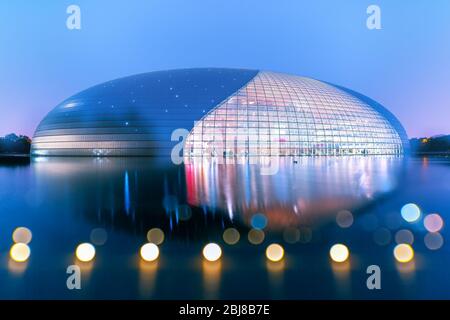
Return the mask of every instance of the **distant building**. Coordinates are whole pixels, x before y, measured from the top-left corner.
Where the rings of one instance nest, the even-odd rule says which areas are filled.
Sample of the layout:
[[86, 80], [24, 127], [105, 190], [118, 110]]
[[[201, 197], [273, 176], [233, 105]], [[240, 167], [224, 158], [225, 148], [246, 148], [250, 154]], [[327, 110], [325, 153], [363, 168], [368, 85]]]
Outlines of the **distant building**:
[[33, 138], [32, 155], [61, 156], [168, 156], [175, 145], [179, 142], [177, 137], [171, 137], [175, 129], [184, 128], [190, 132], [185, 141], [184, 156], [254, 156], [277, 155], [314, 156], [341, 155], [400, 155], [408, 151], [409, 143], [405, 131], [397, 119], [381, 105], [363, 95], [342, 87], [312, 79], [279, 73], [253, 70], [212, 68], [208, 69], [184, 69], [146, 73], [110, 81], [85, 90], [67, 99], [51, 111], [40, 123]]

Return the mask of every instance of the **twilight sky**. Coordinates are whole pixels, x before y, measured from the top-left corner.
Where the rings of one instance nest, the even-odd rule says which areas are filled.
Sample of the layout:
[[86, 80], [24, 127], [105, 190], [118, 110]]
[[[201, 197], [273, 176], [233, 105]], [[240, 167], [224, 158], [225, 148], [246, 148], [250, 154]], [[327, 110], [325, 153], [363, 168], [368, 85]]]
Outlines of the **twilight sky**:
[[[398, 117], [410, 137], [450, 133], [450, 1], [444, 0], [383, 0], [312, 0], [308, 1], [292, 0], [111, 0], [34, 1], [17, 0], [0, 2], [0, 135], [15, 132], [31, 136], [39, 122], [54, 106], [67, 97], [95, 84], [128, 75], [156, 70], [191, 67], [236, 67], [277, 71], [311, 77], [345, 86], [369, 96], [384, 105]], [[382, 30], [369, 30], [366, 26], [366, 8], [372, 4], [380, 5]], [[71, 3], [81, 7], [81, 30], [69, 30], [66, 26], [66, 9]]]

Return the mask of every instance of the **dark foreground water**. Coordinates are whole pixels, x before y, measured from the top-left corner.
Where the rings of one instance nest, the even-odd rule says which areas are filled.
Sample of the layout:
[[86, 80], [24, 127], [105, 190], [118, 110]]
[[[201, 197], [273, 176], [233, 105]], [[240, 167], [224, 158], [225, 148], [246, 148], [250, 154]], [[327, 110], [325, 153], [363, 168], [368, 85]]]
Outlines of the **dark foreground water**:
[[[0, 165], [0, 298], [124, 299], [249, 299], [272, 298], [280, 299], [349, 298], [450, 298], [450, 281], [449, 228], [445, 225], [450, 219], [450, 158], [409, 159], [378, 157], [350, 157], [346, 158], [283, 158], [277, 164], [275, 174], [268, 174], [268, 162], [250, 164], [242, 160], [219, 164], [205, 160], [198, 160], [179, 166], [172, 165], [169, 158], [36, 158], [28, 165]], [[31, 255], [26, 263], [15, 263], [9, 256], [13, 230], [21, 225], [32, 230]], [[160, 257], [155, 263], [143, 262], [139, 256], [139, 248], [147, 241], [146, 232], [154, 226], [164, 230], [165, 240], [160, 246]], [[93, 262], [81, 263], [73, 256], [78, 243], [92, 242], [91, 231], [99, 228], [107, 232], [107, 241], [102, 245], [96, 245], [96, 256]], [[396, 261], [392, 252], [398, 242], [411, 242], [416, 255], [411, 262], [403, 264]], [[220, 262], [210, 263], [201, 258], [202, 247], [209, 242], [217, 242], [222, 248], [223, 254]], [[66, 268], [72, 264], [80, 265], [82, 271], [81, 290], [68, 290]], [[334, 243], [344, 243], [350, 249], [350, 259], [343, 264], [330, 261], [329, 250]], [[424, 226], [424, 216], [436, 212], [444, 219], [444, 226], [438, 235], [429, 235]], [[381, 270], [381, 290], [368, 290], [366, 268], [370, 265], [378, 265]], [[402, 218], [400, 211], [406, 203], [415, 203], [422, 209], [421, 218], [411, 224]], [[266, 261], [265, 248], [274, 241], [285, 248], [285, 258], [277, 263]], [[253, 225], [264, 229], [265, 239], [260, 245], [251, 244], [247, 236]], [[235, 227], [240, 232], [240, 241], [233, 245], [226, 244], [222, 238], [223, 230]], [[432, 241], [426, 244], [424, 240], [427, 235]], [[445, 240], [441, 246], [436, 239]]]

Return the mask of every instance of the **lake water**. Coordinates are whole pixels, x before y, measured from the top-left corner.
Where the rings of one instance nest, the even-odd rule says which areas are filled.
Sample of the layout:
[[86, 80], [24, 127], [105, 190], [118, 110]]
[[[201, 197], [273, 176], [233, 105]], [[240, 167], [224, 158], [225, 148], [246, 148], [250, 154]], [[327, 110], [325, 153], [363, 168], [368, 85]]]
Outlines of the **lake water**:
[[[261, 159], [250, 164], [246, 159], [226, 159], [220, 163], [206, 159], [191, 159], [184, 165], [172, 165], [168, 158], [34, 158], [29, 165], [0, 165], [0, 298], [125, 299], [253, 299], [270, 298], [283, 299], [401, 298], [450, 298], [450, 258], [448, 245], [449, 231], [445, 224], [450, 218], [450, 158], [345, 157], [333, 158], [282, 158], [274, 165], [273, 160]], [[31, 255], [26, 263], [13, 262], [9, 256], [13, 231], [21, 225], [32, 230]], [[139, 249], [147, 240], [147, 230], [157, 227], [164, 231], [165, 239], [160, 246], [160, 257], [155, 263], [143, 262], [139, 256]], [[104, 244], [97, 244], [95, 261], [87, 263], [78, 262], [73, 254], [79, 243], [92, 241], [93, 229], [108, 236]], [[398, 242], [412, 242], [416, 257], [403, 265], [395, 260], [393, 250]], [[222, 248], [223, 255], [219, 262], [211, 263], [201, 258], [202, 247], [209, 242], [217, 242]], [[437, 212], [444, 220], [444, 226], [438, 235], [429, 235], [423, 224], [424, 216]], [[81, 290], [68, 290], [66, 268], [72, 264], [80, 265], [82, 271]], [[344, 243], [350, 249], [350, 259], [343, 263], [330, 262], [329, 249], [335, 243]], [[368, 290], [366, 267], [377, 264], [381, 270], [381, 290]], [[270, 243], [279, 243], [285, 248], [285, 258], [277, 263], [266, 261], [265, 250]], [[416, 203], [421, 209], [421, 218], [411, 223], [402, 218], [400, 210], [406, 203]], [[240, 241], [230, 246], [222, 238], [223, 231], [231, 226], [239, 231]], [[247, 237], [253, 226], [263, 230], [265, 237], [261, 244], [251, 244]]]

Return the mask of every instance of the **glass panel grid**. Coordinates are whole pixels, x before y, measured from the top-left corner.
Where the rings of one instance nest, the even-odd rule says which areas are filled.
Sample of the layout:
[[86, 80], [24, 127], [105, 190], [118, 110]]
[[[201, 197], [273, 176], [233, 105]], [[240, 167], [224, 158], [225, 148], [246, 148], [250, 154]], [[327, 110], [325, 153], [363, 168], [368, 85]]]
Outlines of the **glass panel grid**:
[[342, 155], [399, 154], [403, 153], [401, 137], [389, 122], [373, 107], [345, 92], [325, 83], [311, 79], [269, 72], [260, 72], [253, 80], [199, 121], [187, 139], [185, 149], [190, 156], [279, 155]]

